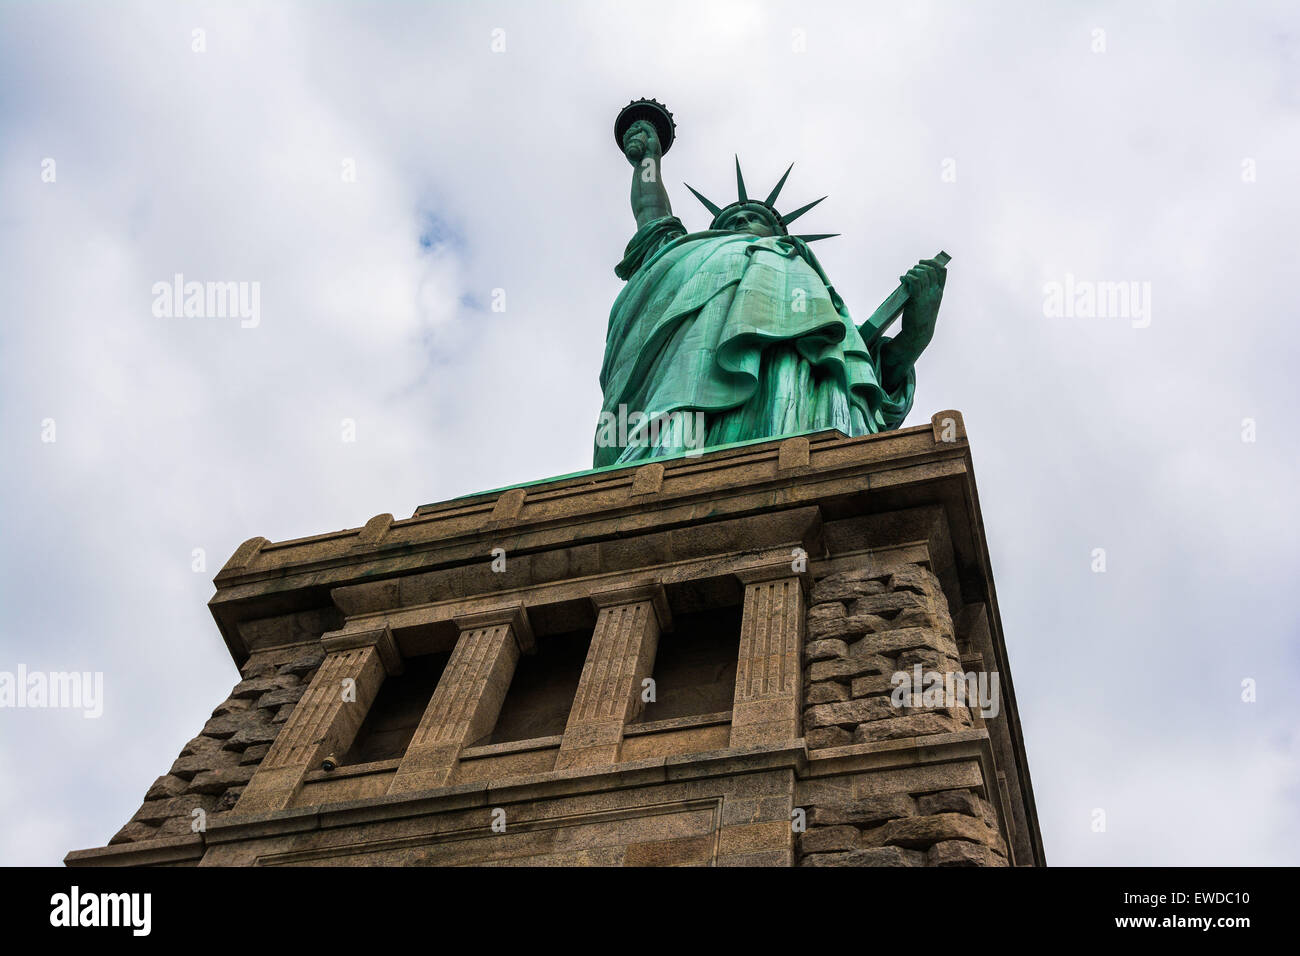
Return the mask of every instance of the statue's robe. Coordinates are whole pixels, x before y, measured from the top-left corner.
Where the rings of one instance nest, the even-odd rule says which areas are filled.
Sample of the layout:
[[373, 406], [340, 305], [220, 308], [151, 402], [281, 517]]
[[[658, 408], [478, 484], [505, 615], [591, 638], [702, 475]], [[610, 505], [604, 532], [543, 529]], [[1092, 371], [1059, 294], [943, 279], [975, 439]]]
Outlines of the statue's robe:
[[[747, 233], [712, 230], [688, 234], [677, 217], [663, 217], [639, 228], [615, 271], [626, 283], [611, 309], [601, 378], [604, 403], [596, 434], [594, 464], [598, 467], [746, 440], [833, 428], [853, 437], [899, 427], [911, 408], [915, 385], [915, 369], [909, 366], [892, 392], [883, 385], [881, 349], [887, 338], [868, 349], [843, 303], [805, 242], [793, 237], [757, 237]], [[703, 438], [691, 426], [703, 421]], [[630, 419], [634, 427], [619, 431]]]

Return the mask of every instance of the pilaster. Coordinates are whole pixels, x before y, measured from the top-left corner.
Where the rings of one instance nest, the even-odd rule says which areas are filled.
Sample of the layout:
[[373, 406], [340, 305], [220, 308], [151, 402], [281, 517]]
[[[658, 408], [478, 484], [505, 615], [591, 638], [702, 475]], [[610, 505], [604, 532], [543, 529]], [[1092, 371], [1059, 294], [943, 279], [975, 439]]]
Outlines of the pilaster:
[[660, 633], [672, 624], [664, 589], [658, 584], [617, 588], [591, 595], [598, 610], [598, 618], [573, 705], [570, 712], [557, 761], [557, 769], [608, 765], [618, 762], [625, 725], [641, 711], [642, 682], [652, 674]]
[[457, 643], [390, 786], [390, 794], [441, 787], [449, 784], [463, 749], [493, 730], [522, 652], [533, 649], [533, 635], [523, 606], [517, 604], [456, 618], [460, 633]]
[[731, 747], [786, 742], [800, 737], [801, 652], [803, 643], [805, 608], [803, 581], [789, 563], [738, 572], [745, 592], [732, 716]]
[[386, 675], [400, 672], [401, 656], [387, 626], [369, 631], [323, 636], [322, 642], [327, 654], [311, 683], [237, 802], [235, 812], [243, 814], [269, 812], [289, 806], [309, 769], [315, 769], [326, 755], [344, 753], [351, 745]]

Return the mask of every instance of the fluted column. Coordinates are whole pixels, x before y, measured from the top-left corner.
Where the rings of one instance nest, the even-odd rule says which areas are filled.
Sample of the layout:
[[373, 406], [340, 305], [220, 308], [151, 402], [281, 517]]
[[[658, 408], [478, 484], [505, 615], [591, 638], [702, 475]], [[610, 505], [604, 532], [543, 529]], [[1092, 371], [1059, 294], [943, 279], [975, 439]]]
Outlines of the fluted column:
[[745, 588], [741, 635], [732, 713], [731, 747], [762, 743], [784, 743], [800, 737], [801, 658], [805, 615], [802, 580], [787, 564], [741, 572], [739, 576]]
[[462, 749], [493, 730], [522, 652], [533, 650], [533, 634], [522, 605], [515, 605], [458, 618], [456, 622], [461, 631], [458, 641], [389, 788], [390, 794], [448, 786], [457, 765]]
[[386, 675], [400, 673], [402, 658], [387, 626], [370, 631], [326, 636], [321, 641], [327, 653], [314, 678], [241, 795], [235, 813], [262, 813], [289, 807], [308, 770], [316, 768], [329, 753], [341, 755], [349, 749]]
[[641, 585], [602, 592], [591, 596], [599, 614], [557, 760], [556, 769], [609, 765], [618, 762], [625, 724], [641, 711], [642, 681], [652, 673], [660, 632], [672, 625], [665, 592], [661, 585]]

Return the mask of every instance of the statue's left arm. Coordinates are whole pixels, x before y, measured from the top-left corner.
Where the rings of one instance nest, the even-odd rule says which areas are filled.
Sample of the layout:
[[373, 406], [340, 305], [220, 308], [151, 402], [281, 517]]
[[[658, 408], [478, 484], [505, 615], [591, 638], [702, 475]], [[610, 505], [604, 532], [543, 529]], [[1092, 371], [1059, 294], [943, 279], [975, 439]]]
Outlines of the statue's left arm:
[[880, 359], [883, 376], [882, 385], [891, 392], [905, 384], [916, 360], [928, 345], [933, 335], [946, 279], [946, 267], [934, 259], [923, 259], [899, 279], [909, 292], [901, 317], [902, 332], [882, 346]]

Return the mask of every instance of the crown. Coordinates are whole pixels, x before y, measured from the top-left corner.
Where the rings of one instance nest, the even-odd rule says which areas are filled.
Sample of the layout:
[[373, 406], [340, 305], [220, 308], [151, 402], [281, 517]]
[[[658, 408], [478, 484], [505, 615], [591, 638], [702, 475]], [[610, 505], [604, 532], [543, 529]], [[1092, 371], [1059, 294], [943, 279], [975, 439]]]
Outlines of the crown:
[[[688, 184], [684, 184], [695, 196], [714, 216], [710, 228], [714, 228], [727, 211], [743, 205], [756, 204], [765, 207], [773, 217], [783, 235], [790, 235], [788, 228], [790, 224], [824, 200], [825, 196], [784, 215], [779, 212], [774, 205], [793, 167], [793, 162], [787, 169], [778, 182], [764, 200], [752, 199], [748, 197], [739, 161], [737, 155], [735, 163], [738, 199], [724, 207], [720, 207]], [[806, 242], [811, 242], [840, 235], [838, 234], [804, 234], [793, 236]]]

